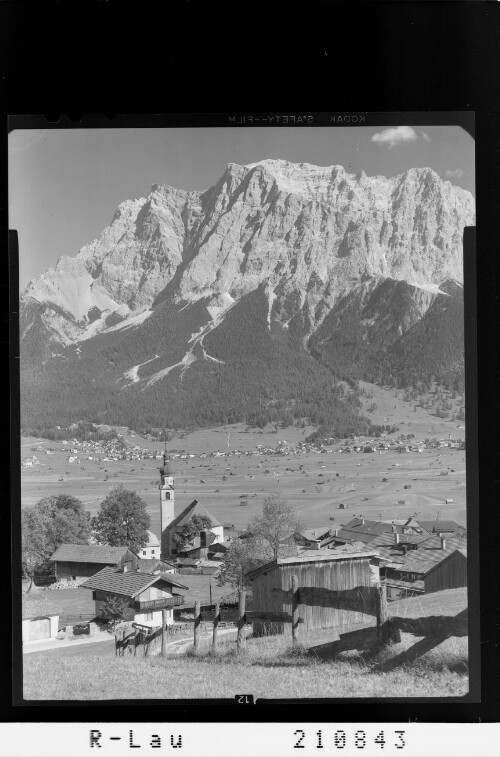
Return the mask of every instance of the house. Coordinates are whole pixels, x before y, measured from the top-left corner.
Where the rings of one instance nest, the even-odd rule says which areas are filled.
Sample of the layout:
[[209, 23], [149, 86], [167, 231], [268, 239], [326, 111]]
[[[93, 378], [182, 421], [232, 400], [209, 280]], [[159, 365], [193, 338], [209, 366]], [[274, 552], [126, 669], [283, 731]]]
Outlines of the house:
[[152, 559], [160, 559], [160, 542], [156, 535], [152, 532], [148, 530], [147, 532], [148, 538], [147, 542], [138, 552], [140, 558], [149, 560]]
[[105, 567], [121, 568], [125, 565], [131, 570], [135, 570], [139, 559], [137, 554], [126, 546], [112, 547], [108, 546], [92, 545], [62, 544], [48, 560], [54, 564], [54, 570], [56, 581], [74, 581], [81, 582], [97, 573]]
[[184, 596], [172, 593], [174, 588], [187, 590], [187, 586], [173, 579], [170, 574], [156, 574], [144, 573], [138, 570], [127, 570], [126, 566], [120, 569], [113, 568], [108, 566], [82, 584], [80, 588], [90, 589], [95, 603], [96, 616], [100, 616], [104, 604], [111, 598], [121, 598], [126, 600], [127, 604], [124, 614], [124, 620], [152, 627], [162, 626], [162, 611], [167, 610], [167, 624], [173, 624], [173, 608], [184, 604]]
[[295, 533], [294, 536], [294, 540], [299, 547], [306, 549], [314, 548], [319, 549], [323, 546], [332, 534], [329, 527], [320, 527], [312, 529], [304, 529]]
[[381, 570], [381, 576], [387, 587], [388, 598], [433, 592], [467, 586], [467, 547], [465, 539], [427, 534], [408, 534], [401, 536], [397, 534], [384, 534], [371, 542], [370, 547], [377, 549], [380, 555], [385, 561]]
[[357, 541], [369, 544], [378, 536], [383, 533], [388, 533], [396, 531], [402, 533], [404, 529], [404, 525], [398, 525], [389, 522], [368, 520], [361, 516], [352, 519], [337, 531], [333, 538], [340, 543], [341, 542], [348, 543], [353, 541]]
[[458, 537], [461, 538], [467, 536], [467, 528], [461, 525], [452, 520], [443, 520], [439, 519], [431, 520], [423, 520], [414, 516], [408, 519], [405, 525], [418, 533], [438, 534], [442, 533], [448, 536]]
[[[369, 587], [377, 580], [379, 557], [376, 550], [356, 550], [347, 545], [334, 550], [313, 550], [291, 557], [278, 558], [248, 573], [247, 577], [252, 583], [252, 610], [263, 612], [285, 612], [289, 615], [292, 610], [291, 601], [288, 596], [280, 593], [289, 591], [292, 583], [292, 576], [297, 576], [299, 587], [321, 587], [325, 589], [340, 590], [353, 589], [357, 587]], [[366, 622], [366, 614], [355, 610], [300, 604], [300, 611], [304, 630], [346, 626]], [[254, 631], [282, 633], [284, 624], [280, 623], [254, 623]]]

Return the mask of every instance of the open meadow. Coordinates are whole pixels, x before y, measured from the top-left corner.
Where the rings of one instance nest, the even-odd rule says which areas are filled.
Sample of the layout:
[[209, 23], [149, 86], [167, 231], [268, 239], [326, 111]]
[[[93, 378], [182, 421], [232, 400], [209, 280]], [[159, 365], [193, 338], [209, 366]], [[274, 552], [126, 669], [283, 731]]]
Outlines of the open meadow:
[[[304, 525], [311, 528], [324, 525], [339, 526], [359, 513], [370, 519], [401, 519], [416, 513], [423, 519], [451, 519], [466, 524], [465, 451], [446, 447], [402, 454], [396, 451], [345, 454], [339, 452], [340, 444], [333, 444], [322, 454], [312, 451], [293, 454], [228, 455], [231, 451], [254, 452], [258, 446], [275, 447], [279, 441], [286, 440], [291, 448], [313, 431], [314, 427], [258, 430], [240, 424], [182, 434], [168, 443], [169, 450], [184, 450], [189, 456], [173, 460], [176, 495], [176, 511], [180, 511], [194, 499], [199, 500], [222, 524], [233, 524], [236, 530], [243, 529], [251, 518], [260, 513], [265, 496], [279, 490], [296, 509]], [[68, 454], [61, 442], [22, 437], [21, 457], [36, 454], [41, 464], [22, 470], [22, 507], [31, 506], [45, 495], [67, 493], [80, 498], [87, 509], [94, 514], [111, 488], [121, 484], [138, 492], [148, 505], [153, 531], [159, 534], [158, 460], [88, 460], [89, 453], [79, 453], [78, 462], [68, 463]], [[372, 395], [364, 404], [376, 403], [377, 409], [369, 415], [375, 423], [397, 423], [399, 431], [390, 438], [403, 434], [414, 434], [413, 443], [426, 438], [464, 439], [464, 425], [442, 419], [421, 408], [415, 413], [412, 404], [397, 398], [395, 392], [364, 384]], [[162, 445], [119, 428], [127, 445], [162, 452]], [[210, 452], [226, 453], [224, 457], [211, 457]], [[45, 449], [55, 450], [50, 456], [44, 453]]]
[[[167, 645], [167, 657], [115, 657], [112, 643], [99, 644], [100, 649], [90, 645], [24, 656], [24, 697], [28, 700], [86, 700], [151, 698], [153, 691], [155, 699], [232, 698], [241, 691], [241, 681], [245, 680], [245, 691], [259, 698], [278, 699], [294, 697], [306, 698], [389, 697], [462, 697], [468, 692], [468, 660], [467, 637], [449, 638], [411, 663], [403, 663], [391, 668], [390, 662], [398, 660], [418, 639], [414, 635], [402, 633], [400, 642], [369, 652], [328, 654], [329, 643], [337, 637], [334, 628], [310, 632], [299, 639], [299, 644], [293, 648], [289, 634], [247, 639], [241, 651], [237, 650], [233, 634], [221, 638], [217, 654], [212, 653], [208, 636], [203, 642], [196, 656], [191, 649], [186, 656], [175, 654], [174, 645]], [[421, 617], [438, 614], [454, 615], [467, 604], [466, 589], [459, 589], [415, 599], [404, 600], [392, 606], [391, 613], [407, 617]], [[94, 671], [98, 668], [101, 674], [96, 678]], [[52, 663], [57, 655], [57, 667]]]

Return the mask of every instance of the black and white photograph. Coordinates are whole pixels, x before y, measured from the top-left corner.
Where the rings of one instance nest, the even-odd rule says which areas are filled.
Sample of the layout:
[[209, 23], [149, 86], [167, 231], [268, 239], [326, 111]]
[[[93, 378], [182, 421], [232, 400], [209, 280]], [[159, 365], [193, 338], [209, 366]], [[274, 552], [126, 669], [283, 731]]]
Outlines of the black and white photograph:
[[247, 692], [257, 700], [466, 698], [470, 691], [468, 585], [477, 565], [468, 565], [468, 514], [478, 505], [468, 493], [469, 437], [466, 367], [464, 256], [476, 224], [473, 116], [457, 120], [434, 113], [410, 120], [389, 113], [385, 123], [354, 115], [329, 123], [307, 114], [220, 118], [218, 125], [109, 128], [13, 128], [9, 135], [9, 227], [17, 233], [19, 281], [21, 532], [18, 536], [23, 571], [13, 579], [23, 606], [14, 631], [21, 636], [23, 701], [220, 700]]

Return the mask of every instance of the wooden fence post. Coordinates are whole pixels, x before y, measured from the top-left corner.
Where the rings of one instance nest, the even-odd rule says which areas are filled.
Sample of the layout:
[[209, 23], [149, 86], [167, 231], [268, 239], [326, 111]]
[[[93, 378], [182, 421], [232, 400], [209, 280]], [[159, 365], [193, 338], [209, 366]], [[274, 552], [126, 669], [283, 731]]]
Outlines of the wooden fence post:
[[115, 656], [120, 656], [121, 651], [120, 646], [121, 648], [121, 640], [122, 642], [124, 632], [122, 631], [117, 631], [119, 632], [115, 632]]
[[292, 604], [292, 643], [295, 644], [297, 643], [299, 617], [298, 586], [298, 578], [295, 574], [291, 578]]
[[377, 636], [382, 637], [385, 633], [386, 630], [385, 625], [388, 619], [387, 604], [386, 588], [384, 584], [377, 584]]
[[165, 656], [166, 638], [167, 612], [167, 609], [162, 609], [162, 625], [161, 648], [161, 656], [163, 657]]
[[212, 646], [214, 651], [218, 650], [217, 649], [218, 637], [218, 626], [220, 618], [220, 603], [215, 603], [215, 615], [213, 623], [213, 635]]
[[237, 648], [242, 649], [244, 642], [244, 637], [243, 633], [245, 624], [245, 615], [246, 593], [244, 590], [240, 590], [238, 598], [238, 615], [237, 638]]
[[201, 621], [200, 602], [196, 600], [195, 604], [194, 619], [194, 648], [195, 652], [198, 652], [200, 643], [200, 625]]

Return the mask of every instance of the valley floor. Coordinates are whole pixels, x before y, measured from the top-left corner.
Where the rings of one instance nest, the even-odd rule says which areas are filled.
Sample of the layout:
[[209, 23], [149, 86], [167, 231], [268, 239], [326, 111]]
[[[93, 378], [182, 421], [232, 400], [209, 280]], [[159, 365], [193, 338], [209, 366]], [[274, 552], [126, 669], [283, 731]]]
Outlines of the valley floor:
[[[403, 519], [417, 512], [422, 519], [450, 519], [466, 524], [465, 452], [447, 448], [408, 453], [338, 454], [339, 444], [331, 445], [327, 453], [304, 452], [280, 456], [272, 454], [231, 456], [227, 454], [236, 449], [243, 452], [255, 450], [257, 446], [276, 447], [279, 440], [286, 440], [292, 448], [313, 431], [314, 427], [259, 431], [240, 424], [234, 426], [206, 429], [180, 435], [168, 443], [169, 450], [184, 450], [194, 457], [173, 460], [177, 508], [184, 509], [195, 497], [222, 523], [234, 524], [236, 530], [242, 530], [251, 518], [261, 513], [264, 497], [279, 490], [297, 510], [306, 527], [342, 524], [359, 513], [370, 519]], [[45, 495], [67, 493], [81, 499], [87, 509], [94, 513], [111, 488], [121, 483], [127, 488], [135, 490], [146, 501], [152, 520], [152, 530], [159, 533], [158, 460], [108, 461], [89, 460], [80, 455], [80, 463], [69, 463], [62, 444], [33, 438], [22, 438], [22, 457], [29, 455], [33, 446], [56, 449], [52, 456], [36, 451], [42, 465], [22, 471], [22, 506], [31, 506]], [[374, 401], [378, 408], [369, 416], [376, 423], [397, 423], [402, 434], [414, 433], [416, 441], [427, 438], [465, 438], [463, 425], [437, 418], [421, 408], [415, 413], [412, 404], [399, 399], [396, 392], [371, 385], [362, 385], [371, 396], [364, 401], [367, 407]], [[161, 452], [163, 446], [120, 428], [129, 447], [138, 446]], [[211, 457], [210, 452], [224, 452], [226, 457]], [[345, 510], [338, 510], [341, 503], [345, 505]]]

